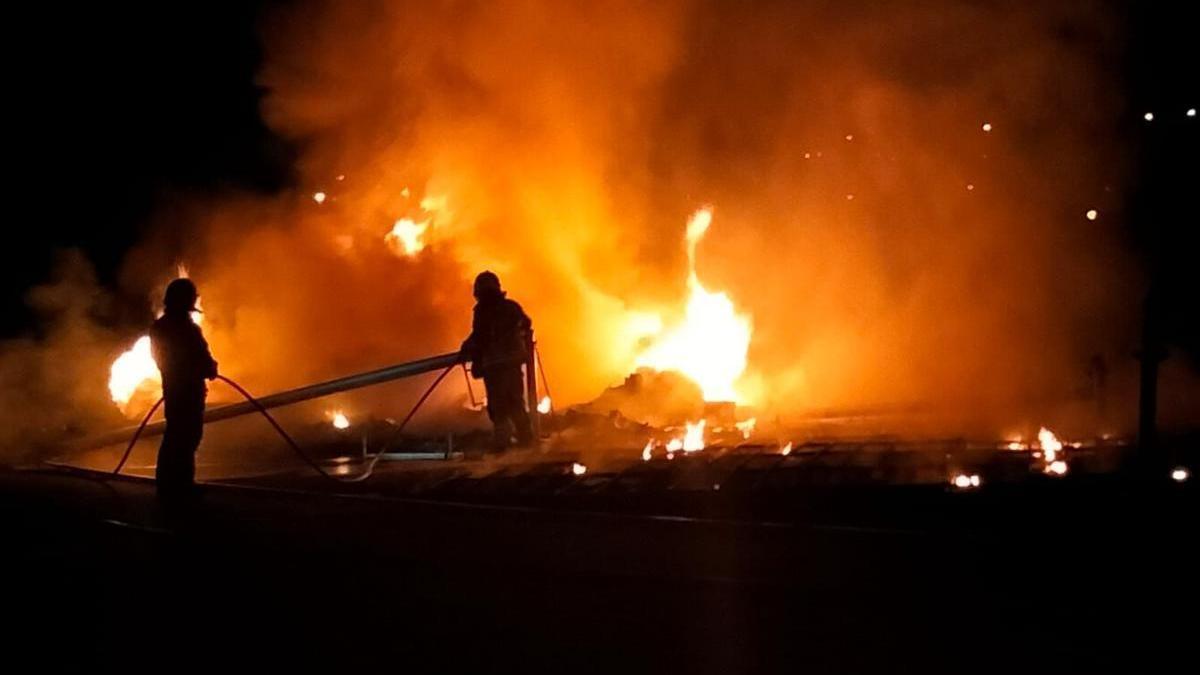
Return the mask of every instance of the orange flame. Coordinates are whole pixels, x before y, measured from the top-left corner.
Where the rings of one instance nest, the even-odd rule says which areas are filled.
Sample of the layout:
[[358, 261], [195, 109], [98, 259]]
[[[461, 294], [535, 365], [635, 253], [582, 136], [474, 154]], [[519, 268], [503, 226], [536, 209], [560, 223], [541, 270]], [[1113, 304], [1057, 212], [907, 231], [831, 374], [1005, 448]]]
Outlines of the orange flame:
[[979, 474], [971, 474], [959, 473], [954, 476], [951, 482], [954, 487], [961, 490], [966, 490], [980, 487], [982, 482]]
[[[668, 459], [672, 458], [671, 453], [681, 451], [689, 453], [701, 450], [706, 447], [704, 433], [706, 421], [702, 419], [696, 423], [686, 422], [685, 427], [685, 435], [671, 439], [665, 446], [668, 453]], [[653, 442], [651, 441], [643, 452], [643, 458], [648, 460], [648, 454]]]
[[670, 370], [679, 372], [700, 385], [705, 400], [744, 402], [735, 385], [745, 370], [752, 329], [750, 317], [738, 312], [726, 293], [707, 291], [699, 280], [695, 268], [696, 246], [707, 231], [712, 221], [712, 210], [707, 206], [694, 213], [687, 225], [686, 235], [689, 269], [688, 285], [690, 292], [683, 322], [667, 331], [636, 358], [636, 365], [662, 371]]
[[131, 348], [117, 357], [111, 365], [108, 386], [112, 400], [124, 411], [126, 407], [137, 392], [142, 389], [161, 388], [160, 374], [151, 353], [151, 344], [149, 336], [141, 336]]
[[1052, 431], [1042, 426], [1038, 433], [1039, 446], [1042, 451], [1044, 466], [1044, 472], [1051, 475], [1061, 476], [1066, 474], [1068, 470], [1068, 465], [1065, 459], [1059, 458], [1059, 453], [1063, 451], [1063, 444]]
[[[128, 407], [138, 392], [143, 392], [156, 398], [161, 395], [161, 377], [157, 365], [152, 356], [150, 336], [144, 335], [137, 339], [132, 347], [118, 356], [111, 365], [108, 386], [111, 398], [123, 412], [129, 412]], [[197, 310], [190, 313], [191, 321], [200, 326], [203, 322], [202, 306], [198, 297], [195, 305]], [[188, 268], [180, 263], [177, 267], [177, 278], [188, 278]]]
[[411, 257], [415, 255], [425, 248], [423, 237], [429, 226], [429, 222], [425, 221], [418, 223], [409, 218], [401, 218], [395, 222], [391, 231], [385, 235], [385, 240], [393, 249], [398, 254]]
[[756, 424], [756, 418], [750, 418], [744, 421], [735, 423], [736, 428], [740, 431], [744, 439], [749, 439], [755, 428]]

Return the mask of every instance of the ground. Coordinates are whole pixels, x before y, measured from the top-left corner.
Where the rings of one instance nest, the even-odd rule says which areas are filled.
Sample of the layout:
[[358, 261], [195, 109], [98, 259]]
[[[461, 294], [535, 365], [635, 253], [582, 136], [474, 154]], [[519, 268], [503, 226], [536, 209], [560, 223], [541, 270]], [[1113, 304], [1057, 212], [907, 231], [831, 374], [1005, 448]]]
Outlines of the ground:
[[728, 506], [734, 498], [705, 493], [625, 510], [543, 495], [458, 501], [389, 496], [366, 490], [352, 496], [243, 486], [209, 486], [193, 513], [173, 518], [158, 507], [149, 481], [45, 469], [0, 472], [0, 522], [6, 541], [7, 579], [18, 600], [4, 611], [19, 624], [4, 635], [43, 670], [189, 666], [282, 668], [321, 665], [350, 670], [597, 672], [630, 671], [687, 672], [1160, 672], [1187, 658], [1196, 624], [1194, 529], [1186, 528], [1195, 496], [1185, 488], [1145, 491], [1113, 482], [1014, 488], [969, 496], [929, 490], [817, 491], [749, 511]]

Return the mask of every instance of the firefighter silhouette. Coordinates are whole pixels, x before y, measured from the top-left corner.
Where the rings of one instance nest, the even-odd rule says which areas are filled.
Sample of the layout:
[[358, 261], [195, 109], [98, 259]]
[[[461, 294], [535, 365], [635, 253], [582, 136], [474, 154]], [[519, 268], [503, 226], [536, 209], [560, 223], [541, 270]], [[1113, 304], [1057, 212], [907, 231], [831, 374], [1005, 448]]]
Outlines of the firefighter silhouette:
[[201, 330], [192, 319], [191, 313], [196, 310], [198, 295], [196, 287], [188, 278], [178, 278], [169, 284], [165, 293], [163, 315], [155, 321], [150, 331], [152, 355], [161, 373], [166, 427], [159, 450], [156, 471], [156, 481], [159, 495], [168, 498], [190, 494], [194, 485], [195, 453], [201, 441], [207, 386], [205, 380], [217, 377], [217, 364], [212, 357]]
[[496, 274], [484, 270], [474, 281], [474, 296], [476, 300], [473, 315], [472, 332], [462, 345], [463, 358], [472, 362], [472, 376], [484, 379], [488, 413], [494, 429], [494, 441], [498, 450], [509, 446], [514, 434], [519, 445], [528, 445], [534, 440], [524, 394], [524, 378], [522, 367], [529, 359], [528, 345], [531, 328], [531, 320], [519, 304], [507, 297]]

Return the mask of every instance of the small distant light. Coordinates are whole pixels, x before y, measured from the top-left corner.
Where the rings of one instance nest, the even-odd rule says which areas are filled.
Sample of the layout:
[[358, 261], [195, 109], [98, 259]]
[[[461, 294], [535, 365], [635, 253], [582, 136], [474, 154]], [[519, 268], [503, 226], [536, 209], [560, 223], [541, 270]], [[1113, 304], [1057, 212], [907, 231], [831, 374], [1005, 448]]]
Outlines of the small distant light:
[[401, 196], [405, 198], [409, 198], [411, 193], [409, 188], [406, 185], [401, 191]]
[[854, 137], [853, 134], [848, 134], [845, 136], [845, 140], [848, 141], [852, 141]]
[[849, 201], [854, 199], [855, 198], [853, 194], [847, 194], [845, 198]]
[[983, 123], [981, 128], [985, 132], [990, 132], [992, 129], [992, 124], [989, 122], [984, 122], [986, 123]]
[[1153, 120], [1155, 115], [1151, 112], [1146, 112], [1143, 116], [1144, 120], [1148, 122]]
[[1098, 216], [1098, 211], [1095, 209], [1089, 209], [1086, 213], [1086, 218], [1090, 221], [1095, 221]]
[[721, 488], [720, 484], [718, 483], [714, 484], [713, 485], [713, 490], [715, 491], [719, 491]]
[[804, 153], [804, 158], [806, 159], [810, 159], [811, 157], [811, 153], [807, 152]]
[[582, 475], [586, 473], [587, 467], [583, 464], [576, 462], [572, 466], [572, 473], [575, 475]]
[[1190, 476], [1190, 472], [1185, 467], [1176, 467], [1171, 473], [1171, 477], [1174, 481], [1182, 483], [1188, 480]]
[[327, 197], [326, 193], [322, 191], [317, 191], [312, 196], [313, 200], [318, 204], [322, 204], [326, 201]]
[[967, 184], [966, 189], [969, 191], [973, 191], [975, 186], [972, 184]]
[[1189, 108], [1185, 114], [1189, 117], [1195, 117], [1196, 115], [1196, 109], [1194, 108]]
[[952, 478], [951, 483], [955, 488], [963, 490], [980, 487], [982, 481], [978, 474], [967, 474], [959, 473]]
[[338, 181], [344, 181], [346, 177], [345, 174], [338, 174], [335, 179]]

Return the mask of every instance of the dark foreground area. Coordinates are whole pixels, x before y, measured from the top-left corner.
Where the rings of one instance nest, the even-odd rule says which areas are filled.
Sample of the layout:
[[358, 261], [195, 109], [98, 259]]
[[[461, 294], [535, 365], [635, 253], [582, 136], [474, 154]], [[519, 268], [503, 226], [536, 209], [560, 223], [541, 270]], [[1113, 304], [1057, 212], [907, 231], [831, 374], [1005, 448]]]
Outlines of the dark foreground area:
[[1114, 481], [1018, 485], [966, 494], [929, 487], [797, 491], [750, 509], [736, 508], [737, 495], [698, 491], [659, 505], [644, 500], [634, 509], [552, 498], [462, 501], [394, 497], [366, 490], [352, 495], [291, 491], [272, 485], [210, 485], [189, 514], [163, 513], [146, 480], [63, 470], [0, 472], [0, 520], [5, 564], [5, 660], [45, 671], [112, 669], [285, 668], [435, 672], [763, 672], [1183, 672], [1195, 665], [1197, 568], [1194, 488], [1189, 484], [1137, 490]]

